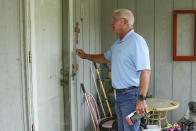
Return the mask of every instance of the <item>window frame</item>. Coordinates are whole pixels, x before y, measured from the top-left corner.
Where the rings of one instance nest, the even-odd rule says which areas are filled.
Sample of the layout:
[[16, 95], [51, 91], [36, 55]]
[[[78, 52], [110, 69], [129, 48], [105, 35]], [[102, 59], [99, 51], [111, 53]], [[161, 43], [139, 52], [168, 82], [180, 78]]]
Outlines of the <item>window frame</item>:
[[[173, 60], [176, 61], [196, 61], [196, 10], [174, 10], [174, 25], [173, 30], [174, 28], [173, 35], [174, 35], [173, 38], [174, 39], [173, 42], [173, 47], [174, 45], [173, 50], [174, 48], [173, 53]], [[178, 14], [194, 14], [195, 18], [193, 19], [195, 20], [194, 23], [194, 55], [192, 56], [177, 56], [177, 18]]]

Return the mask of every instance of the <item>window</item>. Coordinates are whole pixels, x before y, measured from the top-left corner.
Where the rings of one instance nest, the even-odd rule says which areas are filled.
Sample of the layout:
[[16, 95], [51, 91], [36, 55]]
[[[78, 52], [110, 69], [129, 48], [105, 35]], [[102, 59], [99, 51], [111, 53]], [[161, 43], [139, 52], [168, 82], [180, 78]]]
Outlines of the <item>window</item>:
[[196, 10], [178, 10], [174, 11], [174, 39], [173, 44], [174, 48], [173, 55], [173, 60], [176, 61], [196, 61]]

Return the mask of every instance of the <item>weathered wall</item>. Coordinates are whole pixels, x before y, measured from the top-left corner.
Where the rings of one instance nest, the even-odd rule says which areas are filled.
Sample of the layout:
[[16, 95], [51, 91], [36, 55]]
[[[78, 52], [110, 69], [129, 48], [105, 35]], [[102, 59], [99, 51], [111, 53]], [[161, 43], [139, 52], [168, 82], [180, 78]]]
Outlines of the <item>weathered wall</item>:
[[[59, 131], [64, 130], [64, 115], [63, 92], [63, 88], [60, 84], [61, 75], [60, 74], [60, 70], [62, 67], [62, 40], [68, 38], [67, 36], [63, 36], [62, 31], [63, 26], [62, 19], [62, 1], [60, 0], [53, 1], [49, 0], [43, 1], [35, 0], [30, 2], [30, 7], [31, 29], [32, 58], [33, 72], [33, 107], [34, 105], [33, 111], [34, 115], [33, 118], [36, 131], [54, 130]], [[0, 43], [0, 64], [1, 70], [0, 81], [1, 85], [0, 92], [0, 126], [2, 131], [10, 131], [15, 130], [20, 131], [24, 131], [27, 126], [25, 113], [26, 108], [25, 93], [23, 87], [22, 75], [23, 71], [22, 67], [22, 56], [24, 47], [23, 42], [23, 31], [21, 26], [24, 26], [22, 22], [23, 18], [20, 13], [24, 9], [20, 5], [21, 0], [9, 1], [2, 0], [0, 4], [0, 13], [1, 17], [0, 28], [1, 26], [0, 35], [1, 42]], [[100, 0], [76, 0], [74, 3], [74, 23], [79, 22], [80, 29], [79, 42], [78, 47], [83, 49], [89, 53], [100, 53], [100, 41], [101, 43], [100, 35], [101, 11], [100, 9], [101, 5]], [[92, 93], [96, 96], [94, 84], [91, 78], [89, 68], [90, 62], [82, 60], [78, 58], [77, 61], [79, 68], [77, 76], [77, 86], [76, 91], [71, 102], [75, 103], [77, 108], [75, 110], [77, 118], [76, 127], [77, 130], [92, 130], [92, 125], [87, 105], [84, 99], [83, 94], [80, 88], [81, 81], [85, 84], [86, 90]], [[79, 20], [81, 15], [83, 16], [83, 21]], [[83, 14], [81, 14], [81, 10], [83, 10]], [[64, 35], [68, 35], [67, 31]]]
[[[100, 0], [75, 0], [74, 7], [75, 14], [74, 21], [74, 27], [77, 21], [79, 24], [80, 31], [79, 36], [79, 42], [77, 45], [74, 41], [74, 47], [82, 49], [86, 52], [89, 53], [93, 54], [100, 53], [101, 45], [100, 33], [101, 27], [100, 22], [101, 24], [101, 11], [100, 9], [101, 5]], [[87, 130], [93, 130], [93, 126], [88, 109], [88, 107], [83, 96], [83, 93], [80, 87], [80, 84], [83, 83], [87, 91], [90, 92], [96, 96], [94, 84], [90, 73], [90, 68], [88, 67], [92, 64], [89, 61], [80, 59], [81, 58], [77, 57], [76, 62], [79, 66], [79, 69], [77, 75], [77, 87], [75, 96], [76, 100], [75, 102], [77, 105], [76, 113], [77, 119], [76, 117], [77, 123], [77, 128], [76, 130], [86, 131]], [[83, 18], [83, 20], [80, 19]]]
[[25, 109], [26, 111], [25, 96], [25, 88], [23, 85], [23, 68], [24, 64], [23, 59], [23, 34], [23, 30], [21, 18], [22, 18], [21, 3], [23, 1], [17, 0], [1, 0], [0, 3], [0, 127], [2, 131], [24, 131], [26, 126], [27, 128], [25, 114], [26, 114]]
[[[113, 11], [118, 8], [127, 8], [133, 11], [136, 19], [134, 27], [135, 31], [143, 36], [147, 42], [150, 50], [150, 55], [152, 72], [149, 93], [155, 97], [168, 98], [176, 100], [182, 105], [177, 109], [169, 114], [169, 118], [174, 122], [178, 120], [183, 116], [186, 111], [188, 102], [196, 98], [193, 94], [194, 94], [196, 90], [195, 81], [196, 81], [195, 72], [196, 63], [188, 61], [173, 61], [173, 10], [191, 10], [196, 8], [196, 0], [103, 0], [101, 5], [102, 9], [102, 22], [101, 26], [102, 40], [101, 39], [102, 47], [102, 51], [104, 52], [111, 47], [116, 38], [112, 32], [109, 23], [111, 20]], [[194, 27], [194, 25], [183, 23], [183, 18], [181, 22], [179, 19], [179, 24], [184, 25], [183, 27], [187, 27], [188, 30], [187, 33], [183, 33], [184, 30], [182, 28], [178, 29], [183, 32], [178, 34], [182, 41], [186, 41], [188, 42], [180, 47], [182, 48], [177, 50], [183, 55], [182, 50], [187, 54], [191, 54], [193, 46], [190, 46], [190, 43], [193, 43], [192, 35], [188, 32], [191, 32]], [[187, 22], [192, 23], [191, 19]], [[190, 16], [185, 17], [190, 19]]]
[[60, 80], [62, 79], [60, 72], [63, 66], [62, 65], [62, 0], [35, 0], [31, 2], [31, 31], [32, 57], [33, 63], [32, 61], [33, 69], [33, 99], [34, 113], [35, 131], [64, 131], [64, 107], [63, 88], [60, 84]]

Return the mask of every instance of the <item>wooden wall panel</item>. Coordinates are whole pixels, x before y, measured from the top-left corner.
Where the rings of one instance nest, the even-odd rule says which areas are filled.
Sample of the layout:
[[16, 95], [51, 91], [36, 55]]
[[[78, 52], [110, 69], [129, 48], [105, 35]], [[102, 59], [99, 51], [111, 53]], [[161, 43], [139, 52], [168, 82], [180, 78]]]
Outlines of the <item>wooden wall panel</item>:
[[[154, 61], [155, 67], [154, 69], [155, 73], [155, 77], [154, 81], [155, 85], [154, 84], [155, 92], [155, 97], [162, 98], [172, 98], [172, 24], [172, 19], [173, 5], [173, 1], [169, 0], [155, 0], [155, 32], [154, 36], [155, 42], [155, 48], [154, 46], [155, 52], [154, 57], [155, 57]], [[169, 113], [168, 117], [169, 121], [171, 119], [171, 115]]]
[[116, 39], [116, 35], [112, 32], [112, 25], [111, 27], [110, 23], [112, 19], [114, 10], [117, 8], [117, 0], [102, 0], [101, 7], [101, 49], [102, 53], [104, 53], [109, 49], [110, 49], [113, 44], [114, 43]]
[[[180, 102], [181, 106], [173, 112], [173, 119], [174, 121], [178, 120], [183, 116], [187, 109], [187, 105], [190, 99], [189, 97], [190, 97], [191, 79], [191, 62], [187, 61], [183, 62], [175, 61], [173, 65], [173, 99], [174, 99]], [[174, 10], [188, 10], [192, 9], [192, 0], [174, 0]], [[185, 37], [187, 36], [183, 36], [181, 37]], [[183, 98], [182, 96], [183, 94]]]
[[[95, 54], [96, 53], [96, 49], [95, 34], [95, 30], [96, 32], [95, 27], [95, 0], [90, 0], [90, 11], [91, 9], [90, 13], [90, 17], [89, 15], [90, 19], [90, 32], [89, 41], [90, 39], [89, 44], [90, 49], [89, 53], [91, 54]], [[95, 90], [93, 81], [91, 79], [90, 84], [90, 91], [91, 93], [95, 93]], [[89, 66], [93, 63], [91, 61], [89, 65], [87, 68], [89, 68], [89, 72], [90, 78], [88, 79], [92, 78], [91, 75], [91, 71]]]
[[148, 95], [150, 95], [154, 96], [154, 63], [154, 0], [147, 0], [149, 1], [143, 0], [137, 0], [137, 8], [136, 6], [137, 12], [136, 10], [137, 14], [136, 18], [137, 26], [137, 33], [144, 37], [148, 45], [150, 54], [151, 68], [152, 72], [151, 73], [151, 80], [149, 88]]
[[173, 2], [170, 0], [156, 0], [155, 3], [155, 36], [154, 34], [155, 42], [155, 82], [155, 97], [166, 98], [172, 98], [172, 43], [171, 45], [172, 39], [172, 18], [173, 6]]
[[101, 5], [101, 0], [95, 0], [95, 41], [96, 45], [95, 43], [96, 49], [95, 55], [96, 54], [101, 53], [101, 43], [102, 43], [101, 39], [100, 35], [101, 37], [101, 28], [102, 30], [101, 25], [101, 8], [102, 10]]
[[135, 13], [136, 9], [135, 11], [136, 7], [136, 4], [137, 0], [117, 0], [117, 8], [120, 9], [129, 9]]
[[173, 0], [174, 2], [174, 10], [192, 10], [193, 9], [192, 6], [194, 0]]
[[20, 15], [20, 2], [23, 3], [23, 1], [17, 0], [11, 0], [9, 1], [5, 0], [1, 0], [0, 5], [0, 14], [1, 18], [0, 27], [0, 73], [1, 71], [0, 78], [0, 126], [2, 131], [14, 131], [12, 130], [24, 131], [26, 126], [27, 121], [25, 121], [26, 113], [24, 109], [26, 108], [25, 105], [26, 105], [23, 99], [23, 95], [26, 98], [27, 93], [23, 92], [23, 87], [25, 91], [26, 89], [23, 85], [22, 74], [23, 70], [22, 67], [24, 62], [21, 54], [23, 54], [23, 50], [21, 50], [23, 45], [22, 43], [25, 38], [24, 37], [22, 33], [23, 32], [22, 27], [19, 26], [23, 24], [23, 22], [22, 24], [20, 18], [24, 19], [23, 16], [19, 16], [23, 13], [22, 11]]
[[191, 78], [191, 85], [190, 96], [190, 100], [196, 100], [196, 94], [195, 96], [196, 90], [196, 62], [192, 62], [191, 69], [192, 67]]
[[[84, 74], [83, 76], [84, 71], [83, 69], [84, 65], [84, 61], [78, 57], [76, 57], [76, 62], [79, 66], [77, 73], [76, 80], [77, 86], [76, 84], [77, 92], [77, 108], [76, 112], [77, 116], [80, 115], [80, 117], [77, 117], [77, 124], [76, 122], [77, 126], [76, 128], [77, 130], [82, 129], [84, 129], [84, 122], [85, 124], [84, 118], [85, 102], [85, 100], [83, 96], [83, 93], [80, 87], [80, 84], [83, 83], [84, 77], [83, 78]], [[82, 7], [82, 0], [78, 0], [74, 1], [75, 3], [75, 25], [77, 21], [79, 24], [80, 31], [78, 40], [78, 44], [74, 43], [76, 48], [84, 49], [83, 48], [83, 30], [84, 32], [83, 28], [83, 24], [81, 20], [81, 16], [83, 12], [81, 11], [84, 11]], [[75, 36], [76, 38], [76, 35]]]
[[[79, 42], [80, 43], [76, 44], [76, 48], [78, 48], [82, 49], [87, 53], [93, 54], [100, 53], [101, 41], [100, 35], [101, 35], [100, 29], [101, 11], [101, 5], [100, 0], [75, 0], [75, 22], [79, 22], [80, 33], [79, 34]], [[86, 91], [92, 93], [96, 98], [96, 93], [89, 66], [91, 65], [91, 61], [83, 60], [78, 57], [76, 58], [76, 62], [79, 66], [79, 68], [77, 74], [77, 101], [74, 102], [78, 105], [76, 111], [78, 117], [77, 118], [77, 130], [85, 131], [88, 130], [94, 130], [94, 129], [85, 98], [81, 89], [80, 86], [81, 83], [85, 83], [84, 84]]]
[[[134, 15], [135, 19], [137, 19], [137, 15], [138, 17], [137, 12], [137, 2], [139, 1], [135, 0], [117, 0], [117, 9], [127, 9], [131, 10]], [[137, 30], [137, 22], [135, 22], [134, 25], [134, 30]]]
[[[88, 16], [90, 16], [90, 0], [85, 0], [84, 3], [85, 6], [84, 11], [83, 29], [84, 30], [83, 35], [83, 40], [84, 44], [83, 48], [85, 52], [89, 53], [90, 51], [90, 31], [89, 33], [90, 29], [90, 19], [92, 19]], [[84, 69], [83, 67], [84, 72], [83, 77], [84, 79], [83, 83], [84, 81], [85, 88], [87, 92], [90, 92], [90, 75], [89, 64], [90, 62], [86, 60], [84, 60]], [[88, 123], [90, 123], [90, 117], [87, 104], [85, 101], [84, 118], [84, 130], [88, 130]]]
[[[95, 43], [96, 45], [95, 40], [95, 5], [96, 7], [95, 2], [95, 0], [90, 0], [89, 3], [90, 10], [89, 13], [89, 53], [91, 54], [95, 54], [96, 48]], [[89, 92], [93, 94], [94, 97], [96, 97], [96, 96], [93, 80], [90, 78], [92, 78], [91, 75], [91, 71], [89, 66], [90, 66], [92, 62], [89, 62], [88, 66], [85, 68], [88, 68], [89, 69], [88, 76], [89, 81], [90, 79]], [[90, 130], [94, 130], [93, 127], [94, 129], [93, 124], [88, 110], [87, 108], [88, 116], [87, 114], [88, 119], [88, 123], [86, 124], [88, 124], [86, 129]]]
[[176, 62], [174, 63], [173, 74], [173, 99], [178, 101], [179, 103], [180, 101], [180, 107], [174, 111], [173, 112], [173, 120], [175, 121], [180, 119], [185, 113], [188, 107], [189, 98], [190, 96], [191, 78], [191, 65], [190, 63], [182, 62]]

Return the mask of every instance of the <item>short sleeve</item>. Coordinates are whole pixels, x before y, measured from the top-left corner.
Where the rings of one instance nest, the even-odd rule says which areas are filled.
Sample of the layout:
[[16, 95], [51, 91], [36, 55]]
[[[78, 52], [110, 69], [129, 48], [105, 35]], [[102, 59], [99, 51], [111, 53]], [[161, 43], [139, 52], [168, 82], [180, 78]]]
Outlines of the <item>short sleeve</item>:
[[149, 70], [151, 69], [150, 66], [149, 50], [149, 49], [145, 40], [143, 39], [139, 39], [136, 43], [135, 48], [136, 46], [135, 63], [137, 72], [138, 71], [149, 69]]
[[104, 56], [107, 60], [111, 61], [112, 54], [112, 50], [110, 48], [105, 54], [104, 52]]

